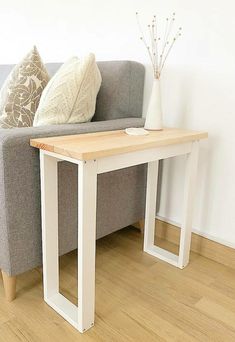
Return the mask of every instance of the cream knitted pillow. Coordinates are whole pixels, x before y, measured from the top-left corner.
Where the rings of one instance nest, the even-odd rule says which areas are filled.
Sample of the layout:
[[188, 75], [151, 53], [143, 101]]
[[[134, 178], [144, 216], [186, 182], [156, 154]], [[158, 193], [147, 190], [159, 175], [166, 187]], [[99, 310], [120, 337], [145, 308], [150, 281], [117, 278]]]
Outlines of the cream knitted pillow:
[[94, 54], [89, 54], [89, 55], [81, 59], [74, 57], [65, 62], [48, 83], [42, 94], [39, 105], [34, 118], [33, 126], [39, 126], [55, 124], [72, 123], [80, 123], [90, 121], [95, 112], [96, 99], [101, 83], [101, 77], [100, 72], [96, 63]]

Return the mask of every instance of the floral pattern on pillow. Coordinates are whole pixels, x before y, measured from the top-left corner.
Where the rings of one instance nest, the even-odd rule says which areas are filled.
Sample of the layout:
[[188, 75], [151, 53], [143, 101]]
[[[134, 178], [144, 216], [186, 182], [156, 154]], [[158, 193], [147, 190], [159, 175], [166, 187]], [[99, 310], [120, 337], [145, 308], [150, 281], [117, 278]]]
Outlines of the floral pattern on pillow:
[[39, 104], [40, 99], [42, 92], [49, 80], [49, 76], [46, 69], [35, 46], [20, 63], [15, 66], [3, 85], [0, 92], [0, 128], [29, 127], [33, 125], [34, 116]]

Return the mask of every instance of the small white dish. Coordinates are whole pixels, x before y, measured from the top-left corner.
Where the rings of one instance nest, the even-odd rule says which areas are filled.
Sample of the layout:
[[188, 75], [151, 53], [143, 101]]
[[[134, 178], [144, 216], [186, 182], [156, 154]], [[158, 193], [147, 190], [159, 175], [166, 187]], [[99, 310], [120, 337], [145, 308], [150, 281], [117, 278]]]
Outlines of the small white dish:
[[126, 128], [125, 131], [125, 133], [129, 135], [138, 136], [140, 135], [141, 136], [150, 134], [149, 133], [149, 132], [143, 128]]

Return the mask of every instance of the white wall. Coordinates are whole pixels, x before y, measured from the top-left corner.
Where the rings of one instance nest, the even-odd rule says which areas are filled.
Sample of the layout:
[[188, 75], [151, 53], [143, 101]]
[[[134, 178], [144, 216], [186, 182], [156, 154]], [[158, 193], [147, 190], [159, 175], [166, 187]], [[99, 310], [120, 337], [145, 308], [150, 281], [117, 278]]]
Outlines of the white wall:
[[[146, 110], [151, 82], [151, 73], [146, 53], [138, 38], [139, 34], [135, 23], [135, 10], [140, 11], [145, 22], [154, 12], [164, 18], [171, 12], [176, 11], [177, 21], [183, 28], [183, 35], [171, 55], [162, 79], [164, 118], [165, 125], [208, 130], [210, 136], [209, 141], [201, 144], [197, 197], [195, 211], [194, 228], [204, 234], [224, 243], [235, 246], [235, 183], [234, 179], [235, 161], [235, 60], [234, 17], [235, 5], [233, 0], [141, 0], [46, 0], [35, 1], [25, 0], [0, 0], [0, 22], [1, 42], [0, 63], [14, 63], [19, 61], [35, 43], [45, 61], [63, 61], [74, 54], [82, 54], [88, 51], [95, 51], [98, 60], [123, 59], [137, 60], [146, 64], [147, 70], [144, 111]], [[176, 161], [165, 162], [164, 170], [161, 203], [159, 215], [175, 222], [181, 222], [182, 191], [184, 174], [184, 157]]]

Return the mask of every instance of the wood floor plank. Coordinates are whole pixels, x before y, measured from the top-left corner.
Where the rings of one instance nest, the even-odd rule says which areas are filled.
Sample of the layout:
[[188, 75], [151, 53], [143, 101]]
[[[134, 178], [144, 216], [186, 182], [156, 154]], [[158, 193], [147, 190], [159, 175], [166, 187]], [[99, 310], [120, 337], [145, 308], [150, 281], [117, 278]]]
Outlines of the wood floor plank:
[[222, 323], [228, 326], [234, 333], [235, 331], [235, 313], [230, 310], [225, 306], [219, 304], [214, 300], [209, 299], [205, 297], [201, 298], [198, 303], [194, 306], [202, 312], [206, 314], [210, 317], [216, 320], [220, 323]]
[[[96, 306], [95, 327], [84, 334], [80, 334], [43, 301], [42, 282], [42, 272], [40, 268], [30, 271], [18, 277], [18, 295], [16, 300], [11, 303], [5, 302], [2, 282], [0, 280], [0, 342], [55, 342], [73, 341], [94, 342], [156, 342], [167, 341], [171, 342], [222, 341], [230, 342], [235, 341], [235, 271], [225, 266], [198, 255], [192, 253], [189, 266], [183, 270], [178, 269], [151, 256], [142, 251], [143, 237], [136, 229], [128, 228], [103, 238], [97, 242], [96, 280]], [[76, 252], [72, 252], [60, 258], [60, 289], [72, 302], [77, 302], [77, 267]], [[158, 243], [172, 251], [177, 251], [177, 247], [171, 243], [158, 239]]]

